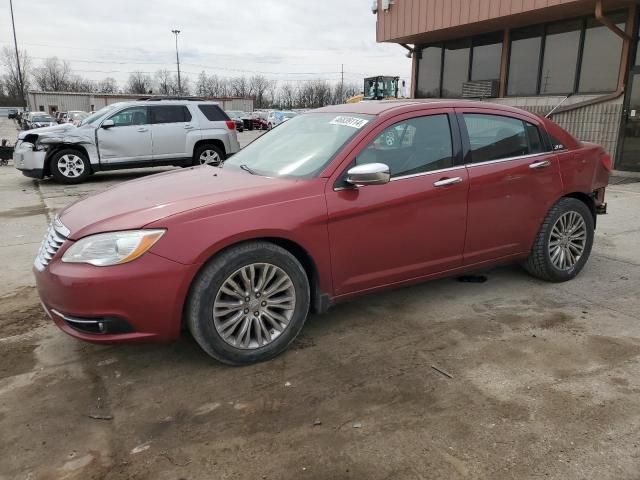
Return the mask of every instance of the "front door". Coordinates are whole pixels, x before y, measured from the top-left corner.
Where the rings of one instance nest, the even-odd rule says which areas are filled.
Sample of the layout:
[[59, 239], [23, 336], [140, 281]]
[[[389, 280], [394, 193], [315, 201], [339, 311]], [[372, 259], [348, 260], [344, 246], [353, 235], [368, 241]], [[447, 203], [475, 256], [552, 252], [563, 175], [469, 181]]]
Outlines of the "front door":
[[152, 139], [151, 126], [148, 119], [148, 110], [146, 106], [136, 106], [127, 108], [113, 115], [107, 119], [113, 121], [114, 125], [108, 128], [99, 128], [97, 133], [100, 162], [107, 165], [111, 164], [147, 162], [151, 163], [152, 157]]
[[[355, 187], [339, 183], [330, 183], [326, 194], [329, 220], [329, 230], [334, 288], [337, 297], [415, 279], [461, 266], [465, 232], [468, 182], [466, 169], [459, 162], [458, 148], [452, 141], [451, 120], [456, 121], [445, 110], [426, 116], [414, 117], [383, 126], [373, 134], [374, 139], [358, 152], [354, 164], [383, 163], [390, 167], [391, 182], [383, 185]], [[348, 170], [349, 166], [345, 165], [343, 171]]]
[[631, 76], [630, 86], [627, 94], [623, 116], [622, 138], [621, 149], [616, 165], [616, 169], [624, 171], [640, 171], [640, 67], [634, 67]]
[[542, 126], [537, 120], [517, 115], [504, 117], [504, 112], [473, 108], [459, 111], [461, 117], [462, 137], [468, 151], [469, 193], [469, 203], [464, 261], [465, 265], [474, 265], [528, 252], [539, 228], [551, 205], [561, 196], [562, 187], [557, 155], [542, 140]]

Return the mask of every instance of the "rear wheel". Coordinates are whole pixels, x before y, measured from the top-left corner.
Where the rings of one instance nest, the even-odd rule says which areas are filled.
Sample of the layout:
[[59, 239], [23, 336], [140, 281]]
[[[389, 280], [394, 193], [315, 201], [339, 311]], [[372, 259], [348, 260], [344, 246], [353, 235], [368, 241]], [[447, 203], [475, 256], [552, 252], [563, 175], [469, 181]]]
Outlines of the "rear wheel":
[[235, 365], [248, 364], [270, 359], [284, 351], [300, 332], [308, 314], [310, 302], [309, 282], [304, 269], [295, 257], [284, 249], [268, 242], [253, 242], [230, 248], [212, 260], [203, 270], [194, 282], [188, 299], [187, 314], [188, 327], [198, 344], [212, 357], [222, 362]]
[[200, 146], [195, 150], [193, 159], [194, 165], [205, 165], [217, 166], [225, 160], [225, 155], [223, 151], [217, 146], [212, 144], [206, 144]]
[[50, 170], [52, 175], [58, 182], [66, 184], [75, 184], [83, 182], [90, 174], [90, 168], [88, 159], [83, 153], [72, 149], [65, 149], [54, 153], [50, 161]]
[[594, 220], [590, 209], [581, 201], [574, 198], [562, 198], [550, 209], [539, 231], [529, 257], [524, 265], [527, 271], [532, 275], [543, 280], [553, 282], [563, 282], [574, 278], [582, 270], [588, 259], [592, 248], [594, 236]]

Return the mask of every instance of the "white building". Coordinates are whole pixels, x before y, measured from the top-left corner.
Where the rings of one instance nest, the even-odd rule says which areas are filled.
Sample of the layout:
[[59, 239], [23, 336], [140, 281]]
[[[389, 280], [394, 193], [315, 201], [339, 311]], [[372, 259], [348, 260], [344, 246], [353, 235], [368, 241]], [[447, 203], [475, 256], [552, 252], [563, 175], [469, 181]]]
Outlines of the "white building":
[[[156, 95], [110, 94], [62, 92], [50, 92], [28, 91], [28, 107], [30, 111], [43, 111], [50, 114], [60, 111], [83, 111], [87, 112], [96, 111], [105, 106], [113, 103], [127, 101], [132, 101], [144, 98], [161, 97]], [[254, 100], [250, 98], [235, 97], [213, 98], [206, 97], [207, 100], [218, 102], [224, 110], [233, 110], [250, 112], [254, 110]]]

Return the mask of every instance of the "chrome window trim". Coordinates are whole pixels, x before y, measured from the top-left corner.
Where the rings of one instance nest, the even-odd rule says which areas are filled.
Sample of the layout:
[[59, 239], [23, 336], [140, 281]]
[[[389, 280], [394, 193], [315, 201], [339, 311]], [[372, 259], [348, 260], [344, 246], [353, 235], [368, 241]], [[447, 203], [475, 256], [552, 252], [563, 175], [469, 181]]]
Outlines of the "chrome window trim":
[[[444, 169], [440, 169], [423, 172], [391, 178], [389, 183], [400, 180], [425, 176], [433, 174], [443, 173], [451, 171], [461, 170], [465, 169], [465, 165], [455, 165], [457, 166], [449, 167]], [[355, 186], [351, 187], [335, 187], [332, 191], [339, 191], [356, 189], [358, 187]]]
[[540, 152], [542, 153], [531, 154], [513, 157], [510, 157], [502, 159], [491, 160], [477, 163], [469, 163], [465, 165], [470, 168], [473, 167], [486, 165], [511, 161], [538, 157], [552, 154], [556, 152]]
[[441, 173], [458, 170], [464, 169], [466, 167], [463, 165], [458, 165], [456, 166], [423, 172], [407, 175], [396, 177], [392, 177], [389, 182], [406, 179], [424, 176], [428, 175]]

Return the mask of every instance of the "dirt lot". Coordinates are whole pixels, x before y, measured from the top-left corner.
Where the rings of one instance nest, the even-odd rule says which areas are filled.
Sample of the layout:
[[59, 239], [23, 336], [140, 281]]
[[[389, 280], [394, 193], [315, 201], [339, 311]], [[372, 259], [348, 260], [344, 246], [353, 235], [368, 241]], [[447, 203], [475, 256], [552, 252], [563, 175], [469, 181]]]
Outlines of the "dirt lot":
[[[29, 180], [8, 166], [0, 169], [0, 359], [0, 480], [98, 479], [343, 479], [366, 480], [483, 478], [640, 479], [640, 265], [640, 184], [614, 186], [609, 192], [610, 215], [601, 217], [593, 256], [581, 276], [573, 282], [556, 286], [535, 281], [515, 266], [489, 270], [486, 283], [463, 283], [449, 279], [364, 298], [334, 308], [328, 315], [313, 317], [291, 350], [272, 362], [244, 368], [229, 368], [211, 361], [187, 335], [172, 345], [102, 347], [81, 343], [63, 334], [47, 320], [38, 303], [29, 267], [52, 213], [81, 196], [150, 171], [116, 172], [96, 176], [87, 184], [71, 187]], [[433, 369], [433, 365], [450, 374], [451, 378]]]

